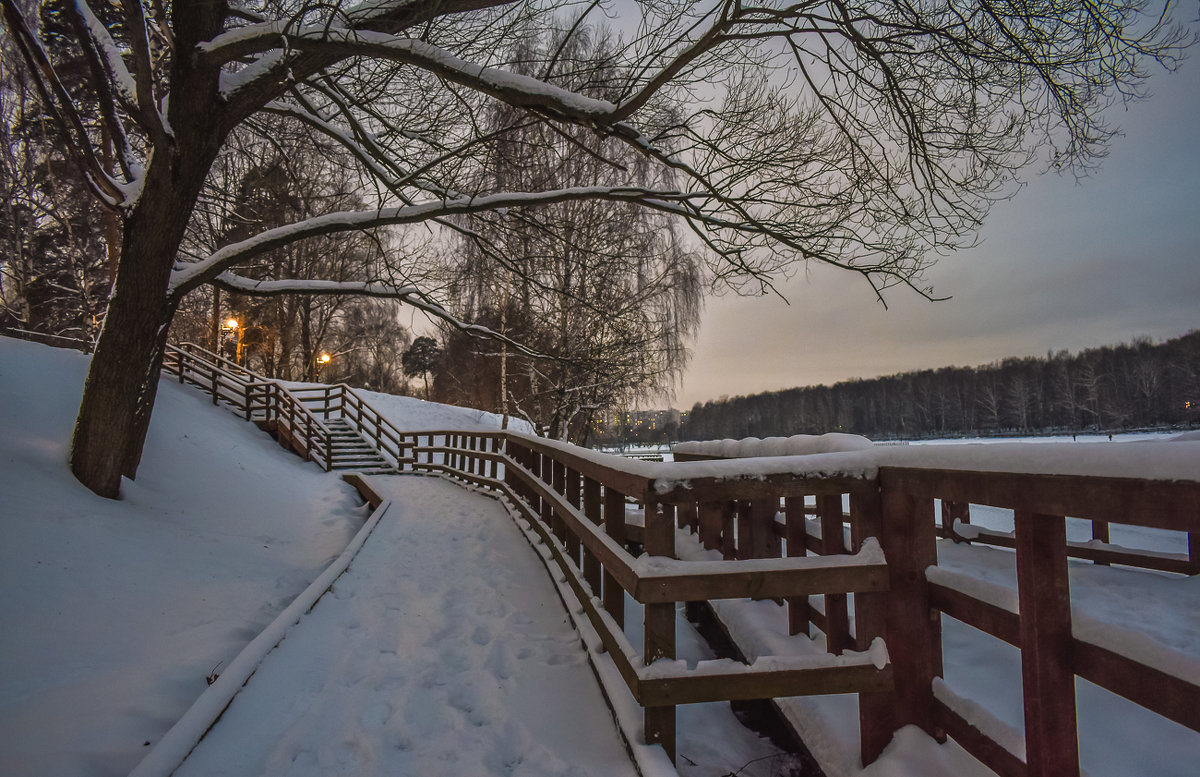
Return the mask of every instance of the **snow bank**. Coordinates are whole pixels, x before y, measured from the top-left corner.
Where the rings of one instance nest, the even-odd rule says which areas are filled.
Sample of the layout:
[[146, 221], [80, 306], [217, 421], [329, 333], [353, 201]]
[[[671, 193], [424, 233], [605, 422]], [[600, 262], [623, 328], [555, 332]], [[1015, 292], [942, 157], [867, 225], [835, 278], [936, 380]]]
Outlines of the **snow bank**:
[[827, 433], [822, 435], [799, 434], [789, 437], [771, 437], [763, 439], [749, 437], [739, 440], [695, 441], [678, 443], [673, 450], [678, 453], [726, 458], [743, 458], [777, 456], [802, 455], [871, 449], [874, 444], [867, 438], [857, 435], [838, 433]]
[[125, 775], [206, 687], [206, 674], [219, 672], [338, 555], [367, 516], [355, 492], [336, 477], [284, 451], [270, 438], [194, 389], [163, 379], [137, 481], [124, 481], [121, 501], [101, 499], [76, 482], [66, 467], [67, 447], [88, 363], [85, 355], [0, 337], [0, 591], [0, 657], [0, 775]]
[[[401, 431], [406, 432], [414, 431], [469, 430], [492, 431], [501, 429], [502, 416], [491, 412], [426, 401], [411, 397], [398, 396], [359, 389], [354, 390], [366, 402]], [[533, 430], [527, 420], [509, 417], [509, 430], [531, 434]]]

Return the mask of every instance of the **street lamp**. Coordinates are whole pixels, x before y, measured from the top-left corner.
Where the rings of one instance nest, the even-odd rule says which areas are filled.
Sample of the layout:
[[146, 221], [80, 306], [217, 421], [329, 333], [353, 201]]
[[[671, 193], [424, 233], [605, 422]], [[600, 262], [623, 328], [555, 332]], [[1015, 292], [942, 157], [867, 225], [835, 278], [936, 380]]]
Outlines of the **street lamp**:
[[319, 381], [322, 379], [322, 371], [324, 367], [330, 363], [333, 357], [327, 352], [322, 352], [316, 359], [316, 380]]
[[224, 323], [224, 328], [230, 331], [230, 333], [235, 335], [234, 361], [240, 365], [242, 358], [242, 339], [243, 329], [236, 318], [230, 317]]

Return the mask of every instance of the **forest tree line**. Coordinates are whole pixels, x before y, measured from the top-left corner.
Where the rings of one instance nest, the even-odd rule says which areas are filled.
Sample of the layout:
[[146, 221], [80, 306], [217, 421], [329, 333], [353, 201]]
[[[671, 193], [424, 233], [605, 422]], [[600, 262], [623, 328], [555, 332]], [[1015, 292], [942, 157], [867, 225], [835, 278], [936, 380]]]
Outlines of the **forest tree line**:
[[1200, 330], [1156, 344], [1145, 338], [1131, 343], [1085, 350], [1075, 355], [1062, 351], [1039, 357], [1011, 358], [978, 367], [948, 367], [838, 383], [832, 386], [803, 387], [697, 403], [685, 417], [680, 437], [694, 440], [817, 434], [834, 431], [860, 434], [877, 440], [972, 435], [1067, 433], [1165, 427], [1188, 427], [1200, 425]]

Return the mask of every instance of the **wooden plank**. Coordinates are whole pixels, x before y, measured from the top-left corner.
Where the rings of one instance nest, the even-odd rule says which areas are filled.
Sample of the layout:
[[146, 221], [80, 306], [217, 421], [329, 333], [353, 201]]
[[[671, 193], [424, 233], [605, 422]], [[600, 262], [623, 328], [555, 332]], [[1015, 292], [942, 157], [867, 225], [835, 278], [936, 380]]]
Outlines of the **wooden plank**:
[[[1190, 559], [1160, 553], [1114, 550], [1090, 546], [1084, 543], [1068, 542], [1065, 547], [1067, 556], [1109, 565], [1116, 564], [1179, 574], [1192, 574]], [[978, 530], [972, 542], [1010, 548], [1015, 548], [1016, 540], [1012, 535], [984, 530]]]
[[637, 601], [651, 603], [746, 598], [764, 599], [865, 591], [885, 591], [889, 584], [888, 564], [860, 564], [848, 565], [822, 557], [794, 558], [794, 566], [763, 569], [752, 560], [730, 562], [721, 571], [712, 571], [711, 567], [702, 572], [658, 572], [641, 576], [631, 592]]
[[870, 664], [771, 671], [746, 671], [723, 674], [703, 674], [639, 680], [637, 697], [640, 703], [647, 706], [745, 700], [848, 693], [880, 692], [889, 690], [893, 683], [893, 671], [889, 666], [881, 670]]
[[[895, 487], [882, 489], [882, 517], [879, 538], [887, 560], [890, 587], [885, 625], [885, 638], [895, 675], [895, 691], [890, 703], [878, 705], [873, 711], [877, 726], [894, 732], [905, 725], [916, 725], [933, 737], [937, 734], [932, 714], [933, 705], [932, 680], [942, 674], [941, 638], [940, 619], [931, 608], [925, 569], [936, 564], [935, 520], [932, 500], [915, 496]], [[890, 724], [882, 722], [890, 716]]]
[[[644, 628], [643, 651], [644, 663], [648, 665], [660, 659], [674, 659], [676, 655], [676, 628], [675, 601], [660, 603], [647, 603], [643, 605]], [[644, 498], [644, 541], [646, 553], [656, 557], [675, 558], [675, 527], [673, 517], [665, 513], [647, 492]], [[673, 764], [676, 757], [676, 707], [668, 705], [645, 706], [643, 714], [646, 740], [648, 744], [661, 744]], [[643, 692], [639, 684], [639, 699]]]
[[1020, 648], [1020, 627], [1018, 614], [970, 596], [955, 589], [935, 583], [929, 583], [931, 606], [951, 617]]
[[1073, 644], [1074, 669], [1079, 676], [1196, 732], [1200, 732], [1200, 686], [1186, 680], [1145, 665], [1125, 656], [1076, 638]]
[[[895, 731], [890, 708], [895, 698], [891, 688], [883, 691], [860, 691], [859, 705], [860, 757], [865, 766], [877, 759], [890, 742]], [[864, 485], [851, 492], [849, 497], [852, 548], [858, 552], [868, 538], [882, 543], [882, 506], [880, 491], [872, 485]], [[858, 592], [855, 597], [856, 650], [865, 651], [876, 637], [886, 637], [888, 600], [884, 593]]]
[[[601, 497], [601, 487], [599, 482], [589, 477], [583, 477], [583, 510], [586, 517], [595, 525], [601, 524], [603, 519]], [[600, 563], [594, 552], [583, 546], [583, 570], [584, 578], [591, 590], [591, 595], [600, 596], [602, 592], [602, 571]]]
[[680, 485], [664, 493], [656, 493], [656, 498], [663, 502], [678, 503], [693, 501], [717, 501], [734, 498], [739, 499], [750, 499], [841, 493], [849, 492], [862, 485], [865, 479], [845, 476], [821, 477], [806, 477], [785, 473], [764, 476], [748, 475], [717, 478], [702, 477], [688, 479], [686, 486]]
[[985, 734], [941, 701], [934, 699], [934, 714], [936, 725], [941, 728], [971, 755], [983, 763], [1000, 777], [1027, 777], [1028, 771], [1024, 762]]
[[[844, 528], [842, 509], [842, 494], [817, 496], [817, 506], [818, 516], [822, 530], [822, 554], [827, 555], [845, 554]], [[825, 632], [827, 648], [830, 653], [839, 654], [851, 646], [847, 600], [845, 594], [835, 593], [825, 593], [825, 604], [826, 626]]]
[[922, 497], [973, 503], [1026, 511], [1180, 531], [1200, 531], [1200, 482], [1158, 481], [1141, 479], [983, 472], [889, 467], [880, 467], [879, 473], [880, 486], [885, 491], [900, 487]]
[[[548, 462], [547, 468], [550, 472], [552, 487], [555, 493], [565, 496], [566, 486], [566, 465], [550, 457], [546, 457], [544, 461]], [[568, 532], [560, 511], [551, 508], [548, 512], [544, 506], [544, 515], [548, 514], [554, 533], [560, 542], [565, 543]]]
[[1072, 660], [1071, 612], [1065, 538], [1065, 520], [1062, 516], [1038, 514], [1020, 508], [1015, 514], [1022, 675], [1026, 744], [1026, 762], [1030, 777], [1076, 777], [1079, 773], [1079, 763], [1075, 700], [1075, 679]]
[[[786, 534], [786, 553], [789, 558], [798, 558], [806, 556], [806, 538], [807, 530], [803, 496], [784, 497]], [[795, 596], [786, 598], [788, 610], [789, 634], [794, 636], [802, 633], [810, 637], [807, 596]]]
[[721, 543], [722, 517], [722, 503], [707, 501], [698, 503], [699, 539], [704, 548], [709, 550], [718, 549]]
[[737, 557], [737, 543], [735, 532], [737, 501], [727, 499], [720, 503], [722, 507], [721, 516], [721, 548], [723, 559], [731, 560]]
[[[609, 537], [623, 547], [625, 542], [625, 496], [621, 492], [606, 486], [604, 490], [604, 528]], [[617, 581], [611, 563], [602, 556], [600, 561], [604, 567], [603, 574], [603, 598], [604, 608], [617, 623], [623, 627], [624, 623], [624, 590]], [[632, 585], [636, 586], [636, 581], [632, 581]]]

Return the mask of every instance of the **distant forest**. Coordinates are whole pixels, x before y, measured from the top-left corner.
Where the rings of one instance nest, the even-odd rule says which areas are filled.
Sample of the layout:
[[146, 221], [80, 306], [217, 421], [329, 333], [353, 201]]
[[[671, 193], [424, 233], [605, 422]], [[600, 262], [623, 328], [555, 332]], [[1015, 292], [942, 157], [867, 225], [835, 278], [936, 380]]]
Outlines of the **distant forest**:
[[1200, 330], [1157, 344], [1143, 338], [1128, 344], [1090, 349], [1075, 355], [1063, 351], [1042, 357], [1012, 358], [979, 367], [949, 367], [814, 387], [798, 388], [698, 403], [683, 418], [680, 438], [693, 440], [777, 436], [838, 431], [861, 434], [875, 440], [970, 435], [1065, 433], [1165, 427], [1193, 427], [1200, 424]]

